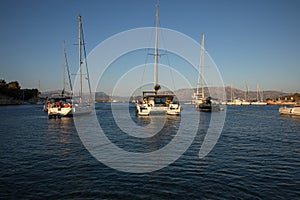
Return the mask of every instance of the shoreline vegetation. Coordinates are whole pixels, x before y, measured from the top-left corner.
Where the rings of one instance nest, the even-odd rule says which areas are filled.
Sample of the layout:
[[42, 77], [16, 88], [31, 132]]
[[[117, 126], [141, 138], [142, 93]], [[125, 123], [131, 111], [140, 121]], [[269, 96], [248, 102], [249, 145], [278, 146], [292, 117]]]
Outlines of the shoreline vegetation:
[[[54, 92], [46, 92], [41, 93], [38, 89], [22, 89], [18, 81], [12, 81], [8, 83], [4, 80], [0, 78], [0, 105], [13, 105], [34, 104], [41, 103], [48, 97]], [[271, 105], [280, 105], [293, 104], [300, 103], [300, 93], [295, 93], [293, 94], [284, 92], [276, 91], [263, 91], [264, 101]], [[95, 102], [126, 102], [138, 99], [138, 97], [132, 97], [110, 96], [102, 92], [96, 92], [95, 97]], [[176, 91], [176, 94], [182, 102], [189, 102], [189, 97], [191, 97], [195, 91], [195, 89], [180, 89]], [[236, 98], [244, 99], [245, 91], [234, 88], [229, 87], [225, 87], [226, 94], [228, 101], [232, 92], [235, 99]], [[256, 101], [257, 91], [248, 91], [247, 94], [247, 100]], [[208, 92], [208, 88], [205, 88], [205, 92], [209, 96]], [[54, 93], [58, 93], [57, 89]]]
[[0, 105], [13, 105], [32, 104], [36, 104], [39, 100], [39, 93], [38, 89], [21, 89], [21, 87], [18, 81], [12, 81], [8, 83], [6, 83], [6, 81], [2, 79], [0, 79]]

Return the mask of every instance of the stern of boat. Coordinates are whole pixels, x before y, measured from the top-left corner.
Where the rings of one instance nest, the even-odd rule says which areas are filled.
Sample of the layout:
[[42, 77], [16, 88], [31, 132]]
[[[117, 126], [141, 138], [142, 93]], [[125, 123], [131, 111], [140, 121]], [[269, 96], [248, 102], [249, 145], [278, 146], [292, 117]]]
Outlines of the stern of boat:
[[137, 104], [136, 107], [136, 114], [140, 116], [148, 116], [150, 113], [151, 107], [146, 104]]
[[179, 103], [170, 103], [169, 106], [166, 111], [166, 114], [171, 115], [180, 115], [181, 111], [181, 107]]

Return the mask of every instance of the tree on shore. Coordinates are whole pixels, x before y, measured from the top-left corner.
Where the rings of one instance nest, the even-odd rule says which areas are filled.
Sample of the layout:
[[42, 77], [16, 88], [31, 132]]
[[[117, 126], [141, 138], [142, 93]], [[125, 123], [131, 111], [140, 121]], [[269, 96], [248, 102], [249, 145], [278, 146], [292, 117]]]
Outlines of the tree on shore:
[[0, 79], [0, 94], [3, 96], [7, 96], [12, 98], [15, 100], [24, 100], [26, 101], [30, 99], [37, 98], [39, 93], [38, 89], [21, 89], [21, 87], [18, 81], [12, 81], [8, 83], [3, 79]]
[[18, 82], [19, 81], [13, 81], [7, 84], [8, 89], [16, 90], [20, 90], [21, 87], [20, 86]]

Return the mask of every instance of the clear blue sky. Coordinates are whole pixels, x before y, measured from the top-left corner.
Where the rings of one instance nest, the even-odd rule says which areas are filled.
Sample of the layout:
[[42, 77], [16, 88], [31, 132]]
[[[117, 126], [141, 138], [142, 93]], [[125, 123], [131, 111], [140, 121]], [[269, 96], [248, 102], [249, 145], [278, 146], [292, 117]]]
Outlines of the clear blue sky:
[[[231, 85], [243, 89], [244, 79], [248, 84], [250, 89], [255, 90], [257, 82], [266, 90], [281, 90], [289, 92], [300, 92], [300, 1], [295, 0], [170, 0], [159, 0], [160, 26], [181, 32], [200, 42], [202, 31], [206, 34], [205, 48], [218, 66], [226, 85]], [[0, 78], [8, 81], [17, 80], [23, 88], [37, 88], [39, 79], [42, 91], [58, 89], [62, 87], [63, 57], [62, 42], [66, 39], [69, 63], [73, 72], [75, 72], [77, 59], [76, 39], [77, 35], [77, 18], [78, 14], [82, 15], [88, 53], [102, 41], [115, 34], [133, 28], [155, 26], [155, 6], [156, 0], [67, 0], [18, 0], [2, 0], [0, 10], [0, 22], [1, 26], [0, 33]]]

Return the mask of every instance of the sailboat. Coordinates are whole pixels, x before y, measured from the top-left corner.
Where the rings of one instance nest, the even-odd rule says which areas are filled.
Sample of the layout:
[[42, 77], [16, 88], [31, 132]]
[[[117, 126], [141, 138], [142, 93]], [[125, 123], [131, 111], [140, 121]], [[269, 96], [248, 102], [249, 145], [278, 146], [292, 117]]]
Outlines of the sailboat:
[[[73, 105], [73, 113], [77, 115], [91, 113], [93, 106], [93, 105], [90, 80], [89, 73], [88, 69], [87, 56], [85, 45], [84, 35], [81, 16], [79, 14], [78, 19], [78, 45], [79, 65], [79, 94], [77, 95], [73, 94], [72, 101]], [[83, 65], [85, 65], [85, 72], [87, 83], [88, 90], [87, 92], [83, 90]], [[83, 60], [83, 56], [84, 58], [84, 63]]]
[[[80, 84], [79, 95], [74, 95], [69, 70], [68, 64], [67, 60], [65, 47], [64, 46], [65, 65], [65, 69], [67, 69], [69, 80], [71, 92], [70, 96], [65, 95], [65, 86], [61, 95], [56, 97], [55, 96], [50, 100], [48, 110], [48, 118], [54, 118], [58, 117], [59, 118], [67, 116], [72, 116], [75, 114], [81, 114], [90, 113], [92, 110], [91, 91], [89, 75], [88, 70], [86, 54], [84, 38], [81, 17], [79, 14], [78, 19], [78, 42], [79, 58]], [[83, 68], [82, 53], [85, 59], [86, 72], [88, 84], [89, 91], [87, 95], [83, 93]]]
[[158, 50], [158, 4], [156, 4], [156, 33], [155, 38], [154, 67], [154, 90], [144, 91], [143, 92], [142, 97], [142, 101], [139, 101], [136, 105], [136, 114], [139, 116], [148, 116], [155, 113], [173, 115], [180, 115], [181, 111], [181, 107], [178, 101], [175, 101], [176, 97], [174, 94], [169, 94], [161, 93], [157, 92], [159, 91], [161, 87], [158, 83], [158, 55], [159, 57]]
[[200, 63], [199, 68], [201, 65], [202, 76], [201, 89], [201, 93], [199, 93], [200, 81], [200, 68], [198, 71], [198, 79], [196, 91], [196, 95], [195, 93], [194, 96], [196, 107], [199, 111], [209, 112], [216, 111], [220, 111], [220, 107], [218, 102], [214, 99], [210, 97], [205, 98], [204, 85], [204, 33], [202, 33], [202, 44], [200, 59]]
[[[48, 117], [49, 119], [58, 117], [59, 118], [64, 117], [68, 117], [72, 116], [73, 112], [72, 103], [71, 97], [73, 92], [71, 79], [70, 77], [70, 73], [67, 58], [65, 45], [65, 41], [63, 45], [64, 53], [64, 78], [63, 76], [64, 82], [64, 86], [62, 91], [61, 94], [53, 94], [50, 98], [46, 100], [44, 107], [44, 110], [48, 112]], [[68, 94], [67, 95], [66, 88], [66, 73], [67, 71], [69, 81], [70, 93]]]
[[241, 105], [251, 105], [251, 101], [250, 103], [247, 99], [248, 99], [248, 89], [246, 81], [244, 81], [244, 99], [242, 100]]
[[263, 95], [261, 91], [260, 93], [260, 89], [258, 83], [257, 86], [257, 96], [256, 100], [258, 101], [251, 102], [251, 105], [267, 105], [267, 102], [264, 102], [263, 99]]
[[224, 104], [232, 106], [230, 105], [241, 105], [241, 100], [237, 98], [233, 98], [233, 87], [231, 83], [230, 90], [231, 91], [230, 94], [231, 94], [230, 97], [231, 95], [230, 101], [225, 102]]

